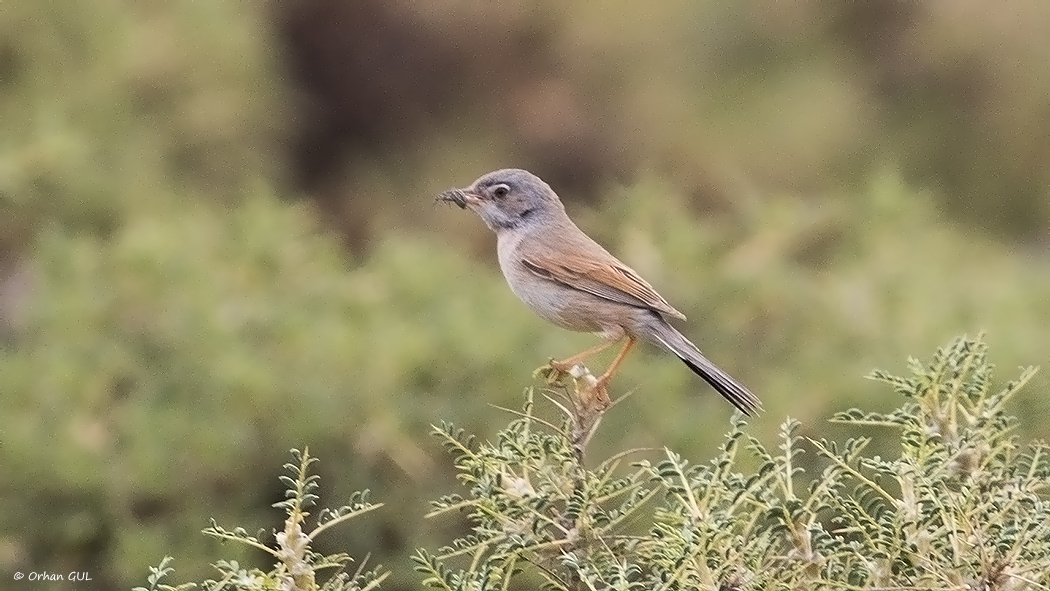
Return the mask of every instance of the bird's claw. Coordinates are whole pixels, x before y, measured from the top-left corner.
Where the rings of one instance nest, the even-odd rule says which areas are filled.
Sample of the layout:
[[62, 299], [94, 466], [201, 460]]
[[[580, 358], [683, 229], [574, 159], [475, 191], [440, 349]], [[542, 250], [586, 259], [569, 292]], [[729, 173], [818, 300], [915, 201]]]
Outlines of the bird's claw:
[[593, 412], [602, 412], [608, 408], [611, 404], [611, 400], [608, 393], [607, 384], [607, 380], [601, 379], [594, 380], [592, 376], [579, 391], [585, 395], [582, 402], [587, 408]]
[[566, 376], [571, 376], [570, 369], [563, 368], [552, 358], [547, 364], [536, 369], [533, 373], [533, 377], [542, 377], [548, 385], [553, 385], [560, 384]]

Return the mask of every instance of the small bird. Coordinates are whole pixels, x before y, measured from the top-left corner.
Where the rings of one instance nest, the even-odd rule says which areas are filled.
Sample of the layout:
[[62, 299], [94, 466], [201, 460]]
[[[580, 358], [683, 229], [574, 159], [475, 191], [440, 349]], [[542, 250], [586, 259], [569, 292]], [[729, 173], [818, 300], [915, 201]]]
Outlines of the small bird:
[[607, 399], [606, 386], [636, 342], [642, 339], [673, 353], [744, 414], [754, 415], [762, 408], [759, 399], [746, 388], [704, 357], [698, 348], [668, 322], [668, 318], [685, 319], [684, 315], [673, 307], [636, 273], [580, 230], [568, 216], [557, 194], [540, 178], [523, 169], [502, 169], [483, 175], [467, 188], [447, 190], [436, 199], [474, 210], [497, 236], [498, 261], [512, 291], [539, 316], [567, 330], [598, 333], [603, 343], [550, 365], [557, 370], [565, 373], [576, 364], [621, 341], [626, 342], [606, 372], [598, 379], [595, 388]]

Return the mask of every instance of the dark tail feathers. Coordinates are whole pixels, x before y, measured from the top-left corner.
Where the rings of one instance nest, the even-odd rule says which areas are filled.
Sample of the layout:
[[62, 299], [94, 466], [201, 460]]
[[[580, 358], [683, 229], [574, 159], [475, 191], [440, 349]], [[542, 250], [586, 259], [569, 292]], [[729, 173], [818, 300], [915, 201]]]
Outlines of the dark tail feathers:
[[746, 388], [703, 356], [697, 347], [673, 327], [661, 318], [649, 325], [653, 329], [652, 339], [654, 343], [663, 346], [675, 354], [695, 373], [705, 380], [721, 395], [738, 409], [748, 416], [755, 416], [762, 408], [760, 400]]

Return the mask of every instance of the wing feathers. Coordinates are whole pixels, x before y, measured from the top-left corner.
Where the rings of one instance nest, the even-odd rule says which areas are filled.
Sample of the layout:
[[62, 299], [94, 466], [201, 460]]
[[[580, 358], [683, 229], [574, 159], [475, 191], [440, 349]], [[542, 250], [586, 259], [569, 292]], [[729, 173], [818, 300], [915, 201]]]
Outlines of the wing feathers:
[[555, 262], [547, 258], [532, 256], [521, 261], [525, 267], [538, 276], [561, 283], [569, 287], [583, 291], [611, 301], [633, 306], [645, 308], [677, 318], [684, 319], [684, 315], [674, 308], [647, 283], [632, 270], [614, 259], [610, 262], [589, 260], [563, 255]]

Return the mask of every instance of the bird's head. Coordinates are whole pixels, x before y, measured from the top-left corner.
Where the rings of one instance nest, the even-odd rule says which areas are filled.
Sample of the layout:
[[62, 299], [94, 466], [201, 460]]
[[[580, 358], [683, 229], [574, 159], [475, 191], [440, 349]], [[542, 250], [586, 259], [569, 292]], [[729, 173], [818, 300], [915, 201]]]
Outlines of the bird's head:
[[549, 219], [552, 214], [564, 214], [564, 209], [558, 197], [547, 183], [526, 170], [518, 169], [502, 169], [482, 175], [467, 188], [447, 190], [437, 198], [474, 211], [480, 216], [489, 228], [498, 233], [504, 230], [523, 228], [539, 221]]

